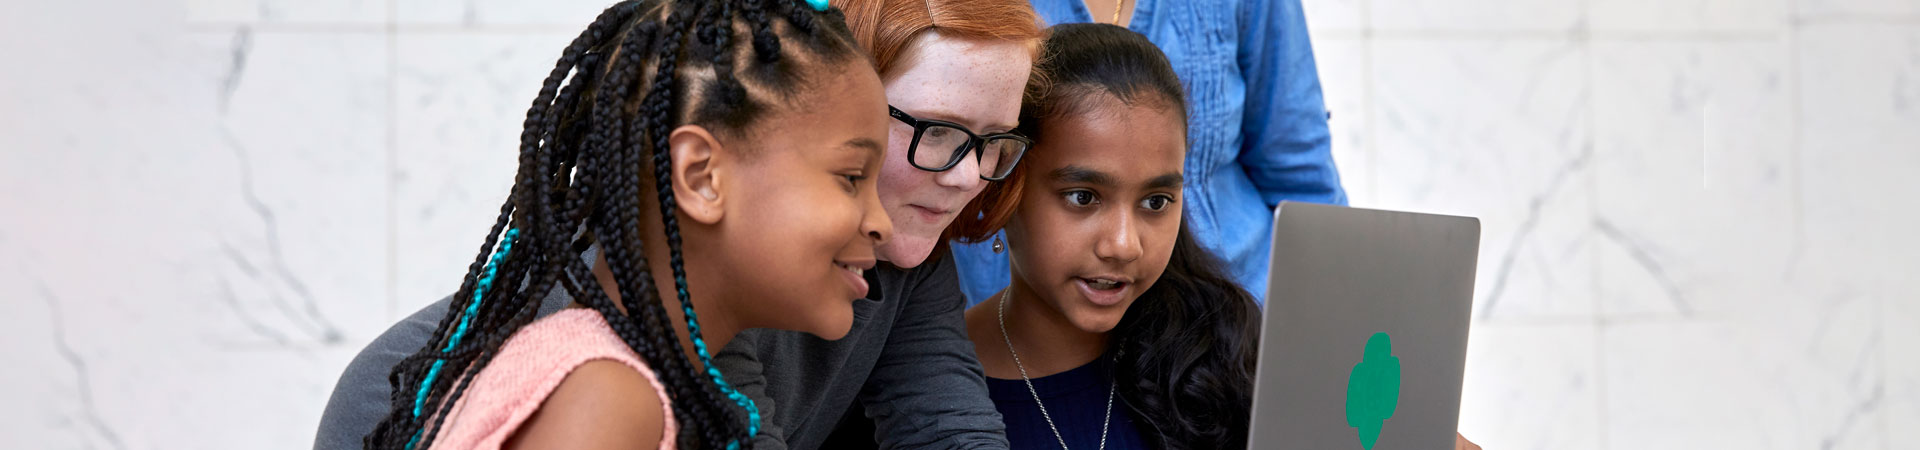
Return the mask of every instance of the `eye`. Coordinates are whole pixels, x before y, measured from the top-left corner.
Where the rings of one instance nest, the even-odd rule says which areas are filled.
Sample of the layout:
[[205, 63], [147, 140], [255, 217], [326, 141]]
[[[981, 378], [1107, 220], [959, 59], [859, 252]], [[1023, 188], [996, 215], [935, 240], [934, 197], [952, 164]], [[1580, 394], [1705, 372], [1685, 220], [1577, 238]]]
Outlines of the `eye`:
[[1153, 211], [1162, 211], [1175, 201], [1172, 197], [1163, 194], [1149, 197], [1141, 201], [1141, 207]]
[[839, 176], [845, 183], [844, 187], [850, 191], [850, 192], [857, 191], [859, 185], [868, 178], [864, 173], [852, 173], [850, 174], [839, 174]]
[[1076, 190], [1062, 193], [1068, 204], [1078, 207], [1083, 207], [1092, 205], [1098, 203], [1098, 198], [1093, 192], [1084, 190]]

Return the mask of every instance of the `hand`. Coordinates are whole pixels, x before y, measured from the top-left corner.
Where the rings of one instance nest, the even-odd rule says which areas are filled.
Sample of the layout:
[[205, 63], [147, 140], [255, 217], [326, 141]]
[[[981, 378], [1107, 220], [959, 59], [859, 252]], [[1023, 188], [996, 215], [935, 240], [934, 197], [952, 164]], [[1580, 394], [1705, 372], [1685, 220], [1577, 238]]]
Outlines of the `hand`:
[[1456, 435], [1456, 441], [1455, 450], [1482, 450], [1482, 448], [1468, 440], [1458, 433]]

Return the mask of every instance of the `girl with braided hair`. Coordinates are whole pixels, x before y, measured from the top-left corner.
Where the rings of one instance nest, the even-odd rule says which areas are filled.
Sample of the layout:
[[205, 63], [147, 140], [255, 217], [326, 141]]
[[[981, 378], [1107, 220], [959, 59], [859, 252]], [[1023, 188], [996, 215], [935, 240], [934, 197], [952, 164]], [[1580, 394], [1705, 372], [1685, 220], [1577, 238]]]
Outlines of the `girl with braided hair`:
[[[761, 419], [750, 445], [760, 450], [846, 448], [850, 440], [890, 448], [1006, 449], [1003, 422], [991, 403], [961, 315], [966, 305], [952, 260], [942, 248], [947, 242], [989, 239], [1019, 197], [1013, 193], [984, 194], [993, 185], [1016, 185], [1020, 137], [1012, 134], [1041, 36], [1039, 20], [1026, 0], [830, 0], [858, 46], [871, 60], [885, 90], [885, 104], [872, 114], [884, 123], [884, 156], [874, 189], [896, 232], [874, 248], [875, 266], [863, 274], [870, 288], [866, 297], [852, 302], [853, 326], [840, 338], [785, 325], [743, 330], [723, 347], [709, 340], [708, 350], [731, 388], [754, 400]], [[460, 310], [464, 297], [451, 297], [430, 304], [394, 324], [360, 351], [339, 377], [317, 431], [314, 449], [355, 448], [394, 407], [387, 375], [430, 341], [444, 342], [447, 312]], [[785, 5], [750, 4], [738, 8], [734, 43], [767, 25], [784, 30], [781, 20], [761, 21], [757, 17], [786, 18]], [[559, 313], [572, 303], [588, 304], [566, 289], [548, 289], [534, 318]], [[763, 65], [733, 71], [742, 74], [778, 73]], [[694, 280], [695, 304], [713, 291]], [[702, 327], [713, 328], [711, 313], [701, 308]], [[763, 308], [753, 313], [792, 311], [797, 308]], [[756, 132], [756, 139], [781, 137], [779, 133]], [[769, 257], [761, 266], [781, 267], [785, 264]], [[801, 98], [789, 104], [810, 104], [816, 100]], [[813, 207], [798, 201], [779, 206]], [[596, 249], [574, 247], [568, 255]], [[836, 426], [857, 421], [865, 428]], [[664, 258], [648, 253], [646, 262]]]
[[[892, 234], [874, 187], [888, 130], [880, 80], [835, 11], [819, 0], [629, 0], [608, 8], [564, 50], [525, 117], [515, 186], [428, 344], [391, 367], [389, 413], [362, 441], [365, 448], [738, 448], [759, 430], [761, 418], [757, 404], [732, 386], [709, 358], [744, 328], [775, 327], [837, 340], [853, 325], [852, 303], [870, 289], [862, 273], [875, 264], [874, 247]], [[542, 300], [557, 292], [574, 299], [560, 312], [542, 314]]]

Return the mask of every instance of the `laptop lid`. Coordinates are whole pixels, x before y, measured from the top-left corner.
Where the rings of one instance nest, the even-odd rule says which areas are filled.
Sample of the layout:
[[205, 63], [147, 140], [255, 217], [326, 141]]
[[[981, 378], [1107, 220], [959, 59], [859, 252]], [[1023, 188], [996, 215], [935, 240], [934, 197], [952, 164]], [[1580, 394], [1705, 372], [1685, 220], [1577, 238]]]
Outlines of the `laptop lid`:
[[1276, 209], [1271, 270], [1252, 407], [1251, 448], [1391, 450], [1454, 448], [1480, 231], [1478, 219], [1289, 202]]

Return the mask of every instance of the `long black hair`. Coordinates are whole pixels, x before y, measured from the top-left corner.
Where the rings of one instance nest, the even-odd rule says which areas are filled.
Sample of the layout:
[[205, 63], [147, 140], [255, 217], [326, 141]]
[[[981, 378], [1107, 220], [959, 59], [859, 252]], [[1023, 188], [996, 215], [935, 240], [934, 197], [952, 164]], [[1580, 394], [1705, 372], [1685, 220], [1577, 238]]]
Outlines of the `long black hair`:
[[[703, 125], [723, 135], [744, 136], [755, 122], [847, 63], [867, 64], [836, 9], [817, 11], [798, 0], [629, 0], [611, 6], [566, 47], [529, 108], [519, 144], [519, 164], [514, 186], [429, 344], [395, 366], [389, 376], [392, 410], [364, 440], [366, 448], [426, 449], [475, 375], [487, 366], [510, 335], [535, 319], [542, 296], [557, 288], [601, 314], [619, 337], [657, 371], [670, 396], [671, 413], [681, 425], [680, 448], [724, 448], [735, 443], [746, 445], [759, 413], [712, 369], [686, 287], [667, 141], [670, 130], [685, 124]], [[642, 250], [643, 245], [666, 245], [678, 300], [706, 372], [697, 371], [682, 350]], [[623, 303], [617, 308], [579, 255], [591, 247], [601, 249]], [[666, 235], [665, 242], [642, 242], [641, 209], [650, 180]]]
[[[1118, 395], [1144, 426], [1142, 435], [1159, 449], [1245, 449], [1250, 413], [1252, 384], [1257, 358], [1259, 308], [1251, 295], [1230, 278], [1213, 255], [1197, 243], [1183, 219], [1167, 267], [1155, 283], [1131, 305], [1109, 337], [1109, 354], [1114, 356]], [[1064, 24], [1051, 27], [1033, 78], [1048, 80], [1050, 84], [1030, 86], [1021, 116], [1022, 131], [1041, 141], [1041, 124], [1047, 120], [1084, 114], [1098, 95], [1111, 95], [1126, 104], [1163, 108], [1179, 113], [1182, 130], [1186, 125], [1186, 104], [1181, 83], [1164, 54], [1144, 36], [1121, 27], [1104, 24]]]

